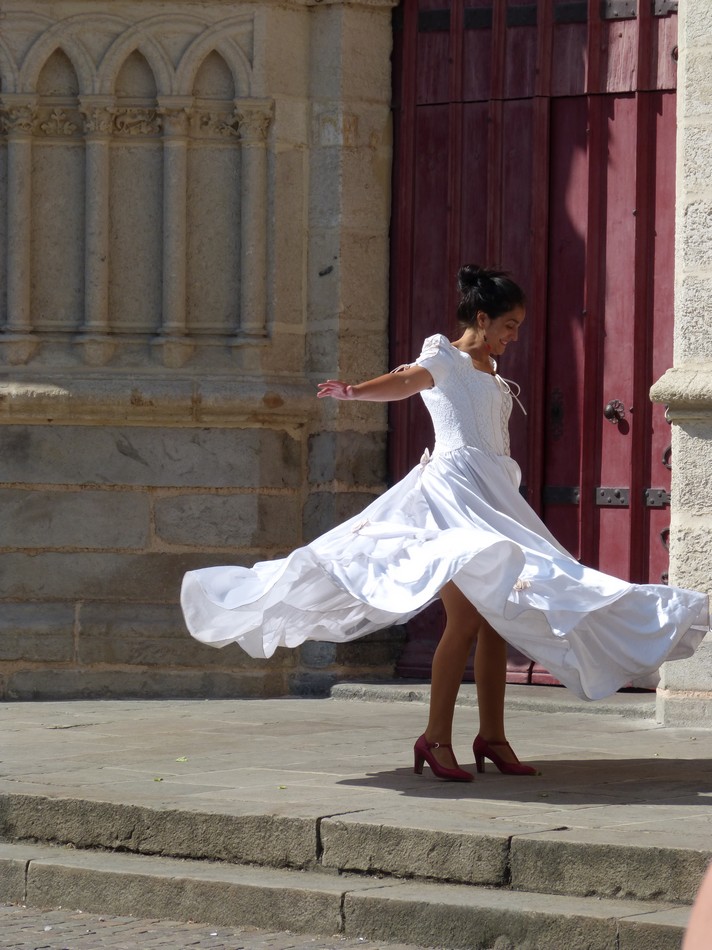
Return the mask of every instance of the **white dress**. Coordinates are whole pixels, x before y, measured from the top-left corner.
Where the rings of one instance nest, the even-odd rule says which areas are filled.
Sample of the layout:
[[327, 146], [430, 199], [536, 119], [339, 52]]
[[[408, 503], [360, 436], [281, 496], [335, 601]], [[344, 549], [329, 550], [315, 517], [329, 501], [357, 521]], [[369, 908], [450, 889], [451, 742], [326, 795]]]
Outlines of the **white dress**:
[[418, 466], [359, 514], [281, 560], [256, 563], [252, 569], [223, 565], [186, 573], [180, 599], [189, 631], [200, 641], [219, 648], [235, 641], [252, 657], [270, 657], [279, 646], [295, 647], [308, 639], [343, 643], [411, 618], [437, 598], [441, 587], [451, 579], [506, 641], [543, 666], [581, 698], [601, 699], [637, 678], [657, 670], [663, 661], [691, 656], [709, 628], [709, 600], [706, 594], [660, 585], [634, 585], [583, 566], [563, 549], [519, 493], [520, 469], [509, 453], [508, 421], [513, 403], [510, 388], [503, 379], [474, 369], [470, 358], [440, 334], [428, 338], [416, 363], [429, 371], [436, 385], [421, 394], [432, 417], [436, 438], [433, 456], [426, 452]]

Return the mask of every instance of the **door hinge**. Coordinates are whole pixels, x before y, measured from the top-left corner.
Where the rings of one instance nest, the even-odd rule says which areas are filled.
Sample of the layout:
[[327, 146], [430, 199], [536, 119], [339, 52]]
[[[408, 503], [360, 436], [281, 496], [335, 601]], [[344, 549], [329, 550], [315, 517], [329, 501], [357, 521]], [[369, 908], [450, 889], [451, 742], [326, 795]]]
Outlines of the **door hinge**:
[[629, 489], [625, 488], [614, 488], [598, 487], [595, 489], [596, 495], [596, 505], [603, 507], [629, 507]]
[[670, 494], [665, 490], [661, 489], [647, 488], [644, 493], [646, 507], [651, 508], [662, 508], [670, 504]]
[[659, 17], [678, 12], [678, 0], [653, 0], [653, 15]]
[[580, 501], [580, 488], [577, 486], [544, 486], [542, 493], [542, 500], [545, 505], [578, 505]]
[[634, 19], [637, 15], [637, 0], [601, 0], [600, 15], [602, 20], [623, 19]]

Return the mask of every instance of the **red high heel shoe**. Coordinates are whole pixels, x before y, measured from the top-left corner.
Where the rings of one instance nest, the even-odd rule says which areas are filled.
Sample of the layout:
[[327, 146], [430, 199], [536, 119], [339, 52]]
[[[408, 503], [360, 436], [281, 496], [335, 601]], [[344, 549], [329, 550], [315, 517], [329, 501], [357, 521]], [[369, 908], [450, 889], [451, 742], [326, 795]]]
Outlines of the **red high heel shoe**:
[[522, 764], [518, 761], [510, 762], [505, 761], [493, 750], [493, 746], [505, 747], [511, 749], [508, 742], [487, 742], [478, 734], [473, 744], [473, 750], [475, 757], [477, 772], [481, 773], [485, 771], [485, 758], [489, 758], [501, 773], [512, 775], [535, 775], [539, 774], [538, 770], [534, 767]]
[[414, 748], [414, 773], [422, 774], [424, 761], [426, 761], [435, 776], [447, 781], [465, 781], [469, 782], [474, 780], [473, 774], [458, 767], [450, 768], [441, 765], [432, 754], [431, 750], [439, 748], [448, 749], [452, 752], [452, 745], [435, 742], [431, 744], [423, 734], [416, 742]]

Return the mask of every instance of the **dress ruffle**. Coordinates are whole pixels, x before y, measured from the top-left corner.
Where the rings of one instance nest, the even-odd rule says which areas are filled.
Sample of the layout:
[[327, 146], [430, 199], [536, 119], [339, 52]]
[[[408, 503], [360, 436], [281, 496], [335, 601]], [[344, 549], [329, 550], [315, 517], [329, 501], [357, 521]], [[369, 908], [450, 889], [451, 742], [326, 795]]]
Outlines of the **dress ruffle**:
[[475, 449], [466, 449], [430, 458], [358, 515], [281, 560], [256, 563], [253, 568], [215, 567], [187, 573], [183, 583], [182, 604], [189, 631], [200, 641], [220, 648], [235, 641], [252, 657], [271, 657], [279, 646], [294, 647], [309, 639], [343, 643], [411, 618], [436, 599], [443, 585], [452, 579], [497, 631], [521, 652], [540, 663], [581, 698], [600, 699], [641, 676], [657, 670], [664, 660], [691, 656], [710, 626], [707, 596], [662, 585], [633, 585], [583, 566], [562, 549], [515, 489], [518, 468], [512, 460], [493, 459]]
[[709, 601], [706, 594], [660, 585], [634, 585], [584, 566], [564, 550], [519, 493], [520, 469], [507, 453], [507, 421], [511, 406], [511, 393], [496, 378], [474, 370], [470, 360], [440, 335], [427, 339], [418, 362], [430, 371], [436, 385], [423, 394], [436, 428], [436, 447], [402, 480], [357, 515], [281, 560], [256, 563], [252, 568], [216, 567], [189, 572], [184, 578], [181, 601], [188, 629], [196, 639], [219, 648], [235, 642], [252, 657], [270, 658], [278, 647], [295, 647], [307, 640], [343, 643], [412, 618], [438, 597], [444, 584], [452, 580], [502, 637], [584, 699], [600, 699], [653, 672], [666, 660], [690, 657], [710, 628]]

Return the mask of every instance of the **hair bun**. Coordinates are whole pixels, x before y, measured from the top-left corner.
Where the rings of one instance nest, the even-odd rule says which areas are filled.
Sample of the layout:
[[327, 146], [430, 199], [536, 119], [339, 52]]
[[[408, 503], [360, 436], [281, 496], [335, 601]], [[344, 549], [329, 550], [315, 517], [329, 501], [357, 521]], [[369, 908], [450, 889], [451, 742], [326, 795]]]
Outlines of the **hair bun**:
[[486, 270], [478, 265], [474, 264], [468, 264], [462, 266], [458, 272], [457, 278], [458, 288], [461, 292], [471, 289], [479, 287], [483, 278], [487, 276]]
[[460, 268], [457, 275], [457, 285], [460, 298], [458, 306], [458, 322], [465, 326], [472, 326], [476, 320], [478, 312], [483, 311], [492, 320], [516, 307], [525, 305], [525, 296], [522, 290], [505, 271], [481, 267], [475, 264], [467, 264]]

